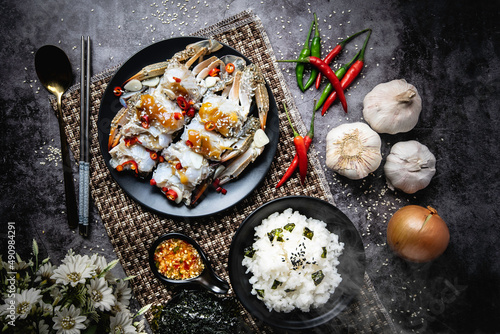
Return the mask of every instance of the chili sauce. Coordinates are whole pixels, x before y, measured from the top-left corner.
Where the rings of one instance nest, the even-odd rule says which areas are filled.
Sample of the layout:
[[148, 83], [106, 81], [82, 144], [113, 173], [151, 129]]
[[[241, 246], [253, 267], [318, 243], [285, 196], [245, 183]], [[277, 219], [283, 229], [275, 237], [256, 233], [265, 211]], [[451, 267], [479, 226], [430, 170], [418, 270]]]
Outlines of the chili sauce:
[[189, 279], [199, 276], [204, 269], [204, 264], [198, 251], [189, 243], [180, 239], [172, 238], [164, 241], [155, 249], [154, 258], [159, 273], [170, 279], [181, 280]]

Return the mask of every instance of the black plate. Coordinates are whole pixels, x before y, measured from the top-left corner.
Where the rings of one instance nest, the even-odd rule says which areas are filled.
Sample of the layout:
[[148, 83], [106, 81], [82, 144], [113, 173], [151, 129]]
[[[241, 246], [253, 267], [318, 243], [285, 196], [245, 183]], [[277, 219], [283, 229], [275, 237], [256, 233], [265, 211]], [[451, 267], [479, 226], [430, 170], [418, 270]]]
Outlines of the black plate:
[[[292, 196], [274, 200], [258, 208], [243, 222], [235, 234], [232, 241], [229, 256], [229, 273], [231, 284], [238, 298], [246, 309], [254, 316], [260, 320], [272, 326], [290, 330], [311, 328], [323, 324], [337, 316], [350, 302], [358, 292], [364, 281], [365, 263], [365, 256], [363, 243], [357, 230], [348, 217], [337, 208], [327, 202], [316, 198], [303, 196]], [[343, 279], [326, 304], [309, 312], [304, 312], [297, 310], [287, 313], [273, 311], [269, 312], [264, 303], [251, 294], [250, 273], [245, 274], [247, 268], [242, 265], [245, 248], [253, 244], [254, 240], [254, 228], [261, 224], [262, 220], [276, 212], [282, 212], [289, 207], [306, 216], [324, 221], [327, 225], [328, 230], [338, 235], [340, 241], [345, 244], [343, 253], [339, 258], [338, 271]]]
[[[98, 118], [98, 135], [100, 148], [106, 164], [112, 176], [119, 185], [132, 199], [151, 210], [161, 214], [177, 217], [198, 217], [216, 214], [233, 206], [250, 194], [261, 182], [269, 169], [275, 154], [279, 137], [279, 124], [277, 106], [269, 86], [266, 84], [270, 99], [270, 108], [267, 121], [266, 133], [270, 140], [261, 156], [240, 175], [239, 179], [226, 184], [227, 194], [216, 193], [213, 189], [207, 190], [206, 196], [195, 207], [191, 208], [181, 204], [176, 205], [165, 198], [159, 189], [149, 184], [149, 179], [139, 179], [128, 173], [119, 173], [109, 166], [110, 155], [107, 148], [111, 120], [121, 108], [118, 98], [113, 93], [114, 87], [121, 86], [123, 82], [146, 66], [172, 57], [174, 53], [183, 50], [189, 44], [203, 40], [205, 38], [193, 37], [179, 37], [158, 42], [147, 47], [135, 54], [120, 67], [108, 85], [101, 102]], [[212, 54], [219, 57], [230, 54], [242, 57], [250, 64], [249, 60], [237, 51], [224, 44], [222, 49]], [[250, 113], [257, 116], [257, 111], [254, 104]]]

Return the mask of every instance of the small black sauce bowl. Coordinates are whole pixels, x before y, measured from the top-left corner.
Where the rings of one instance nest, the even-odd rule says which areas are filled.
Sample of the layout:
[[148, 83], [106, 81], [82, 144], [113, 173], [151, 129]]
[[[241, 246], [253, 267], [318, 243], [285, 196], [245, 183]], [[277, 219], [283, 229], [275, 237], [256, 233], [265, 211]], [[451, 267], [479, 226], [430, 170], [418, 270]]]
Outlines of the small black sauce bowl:
[[[226, 294], [229, 289], [229, 284], [225, 281], [216, 275], [207, 257], [197, 242], [193, 239], [181, 233], [170, 233], [160, 236], [151, 246], [149, 252], [149, 261], [151, 269], [156, 277], [167, 284], [175, 286], [180, 286], [184, 285], [186, 287], [198, 285], [217, 294]], [[170, 279], [163, 275], [158, 271], [154, 257], [155, 249], [164, 241], [172, 238], [184, 240], [192, 245], [199, 253], [205, 267], [201, 274], [193, 278], [182, 280]]]

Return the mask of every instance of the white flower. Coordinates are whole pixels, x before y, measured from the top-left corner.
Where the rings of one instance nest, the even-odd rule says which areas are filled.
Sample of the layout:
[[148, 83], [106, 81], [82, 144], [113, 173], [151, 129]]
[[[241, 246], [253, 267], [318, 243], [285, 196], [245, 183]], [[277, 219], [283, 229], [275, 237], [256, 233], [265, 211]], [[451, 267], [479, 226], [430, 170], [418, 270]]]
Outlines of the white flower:
[[94, 307], [102, 311], [109, 311], [116, 301], [116, 299], [112, 292], [112, 288], [108, 286], [107, 281], [102, 277], [100, 278], [92, 279], [88, 285], [87, 283], [87, 287], [90, 298]]
[[40, 290], [33, 288], [28, 289], [30, 290], [23, 290], [20, 294], [16, 293], [15, 295], [16, 315], [19, 319], [25, 319], [32, 309], [38, 302], [42, 298]]
[[43, 319], [39, 321], [38, 326], [38, 333], [41, 334], [49, 334], [49, 325], [44, 323], [46, 322]]
[[117, 304], [120, 304], [126, 307], [128, 307], [130, 303], [131, 296], [132, 290], [128, 287], [128, 282], [124, 281], [119, 281], [116, 285], [114, 293], [115, 296], [117, 301]]
[[44, 281], [49, 281], [54, 272], [54, 269], [57, 267], [50, 263], [46, 263], [39, 268], [36, 274], [37, 276], [35, 280], [35, 282]]
[[[92, 255], [91, 260], [95, 267], [96, 275], [97, 275], [101, 274], [108, 265], [106, 258], [96, 253]], [[109, 281], [114, 279], [114, 278], [113, 274], [109, 271], [103, 276]]]
[[80, 310], [73, 305], [72, 304], [68, 310], [68, 308], [58, 309], [55, 310], [56, 316], [52, 318], [54, 323], [53, 328], [57, 330], [57, 334], [80, 334], [80, 329], [84, 329], [87, 327], [82, 323], [88, 318], [85, 316], [80, 316]]
[[91, 278], [95, 273], [95, 266], [91, 262], [89, 257], [85, 255], [86, 256], [77, 255], [75, 256], [71, 255], [67, 255], [63, 261], [64, 263], [54, 270], [54, 274], [50, 278], [56, 280], [56, 283], [60, 283], [64, 285], [71, 284], [73, 287], [80, 283], [85, 283], [86, 278]]
[[39, 308], [42, 314], [44, 315], [48, 314], [52, 314], [53, 310], [53, 306], [50, 304], [43, 302], [43, 300], [40, 300], [39, 304]]
[[112, 316], [110, 319], [110, 332], [116, 334], [133, 334], [137, 333], [135, 328], [132, 323], [132, 319], [130, 315], [130, 313], [125, 311], [126, 312], [119, 312], [115, 315], [117, 316]]

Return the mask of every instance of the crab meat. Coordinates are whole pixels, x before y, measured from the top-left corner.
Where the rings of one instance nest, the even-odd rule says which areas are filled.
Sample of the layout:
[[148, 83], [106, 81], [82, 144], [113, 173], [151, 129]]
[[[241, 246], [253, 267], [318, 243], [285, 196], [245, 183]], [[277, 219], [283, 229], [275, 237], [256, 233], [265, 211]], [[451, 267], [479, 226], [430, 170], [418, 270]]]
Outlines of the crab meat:
[[152, 177], [158, 187], [165, 192], [169, 190], [175, 191], [177, 194], [176, 203], [182, 201], [187, 205], [191, 205], [191, 196], [196, 187], [209, 177], [213, 172], [213, 167], [209, 166], [208, 160], [201, 155], [192, 151], [184, 142], [180, 141], [170, 146], [162, 152], [165, 162], [159, 164], [155, 170]]
[[[124, 138], [122, 138], [119, 143], [110, 152], [112, 157], [109, 162], [112, 168], [116, 169], [119, 166], [125, 163], [130, 161], [134, 161], [137, 167], [136, 172], [141, 175], [146, 175], [152, 172], [156, 164], [156, 160], [152, 159], [151, 151], [149, 151], [141, 145], [127, 145]], [[123, 166], [124, 170], [128, 170], [132, 169], [133, 164], [126, 164]]]

